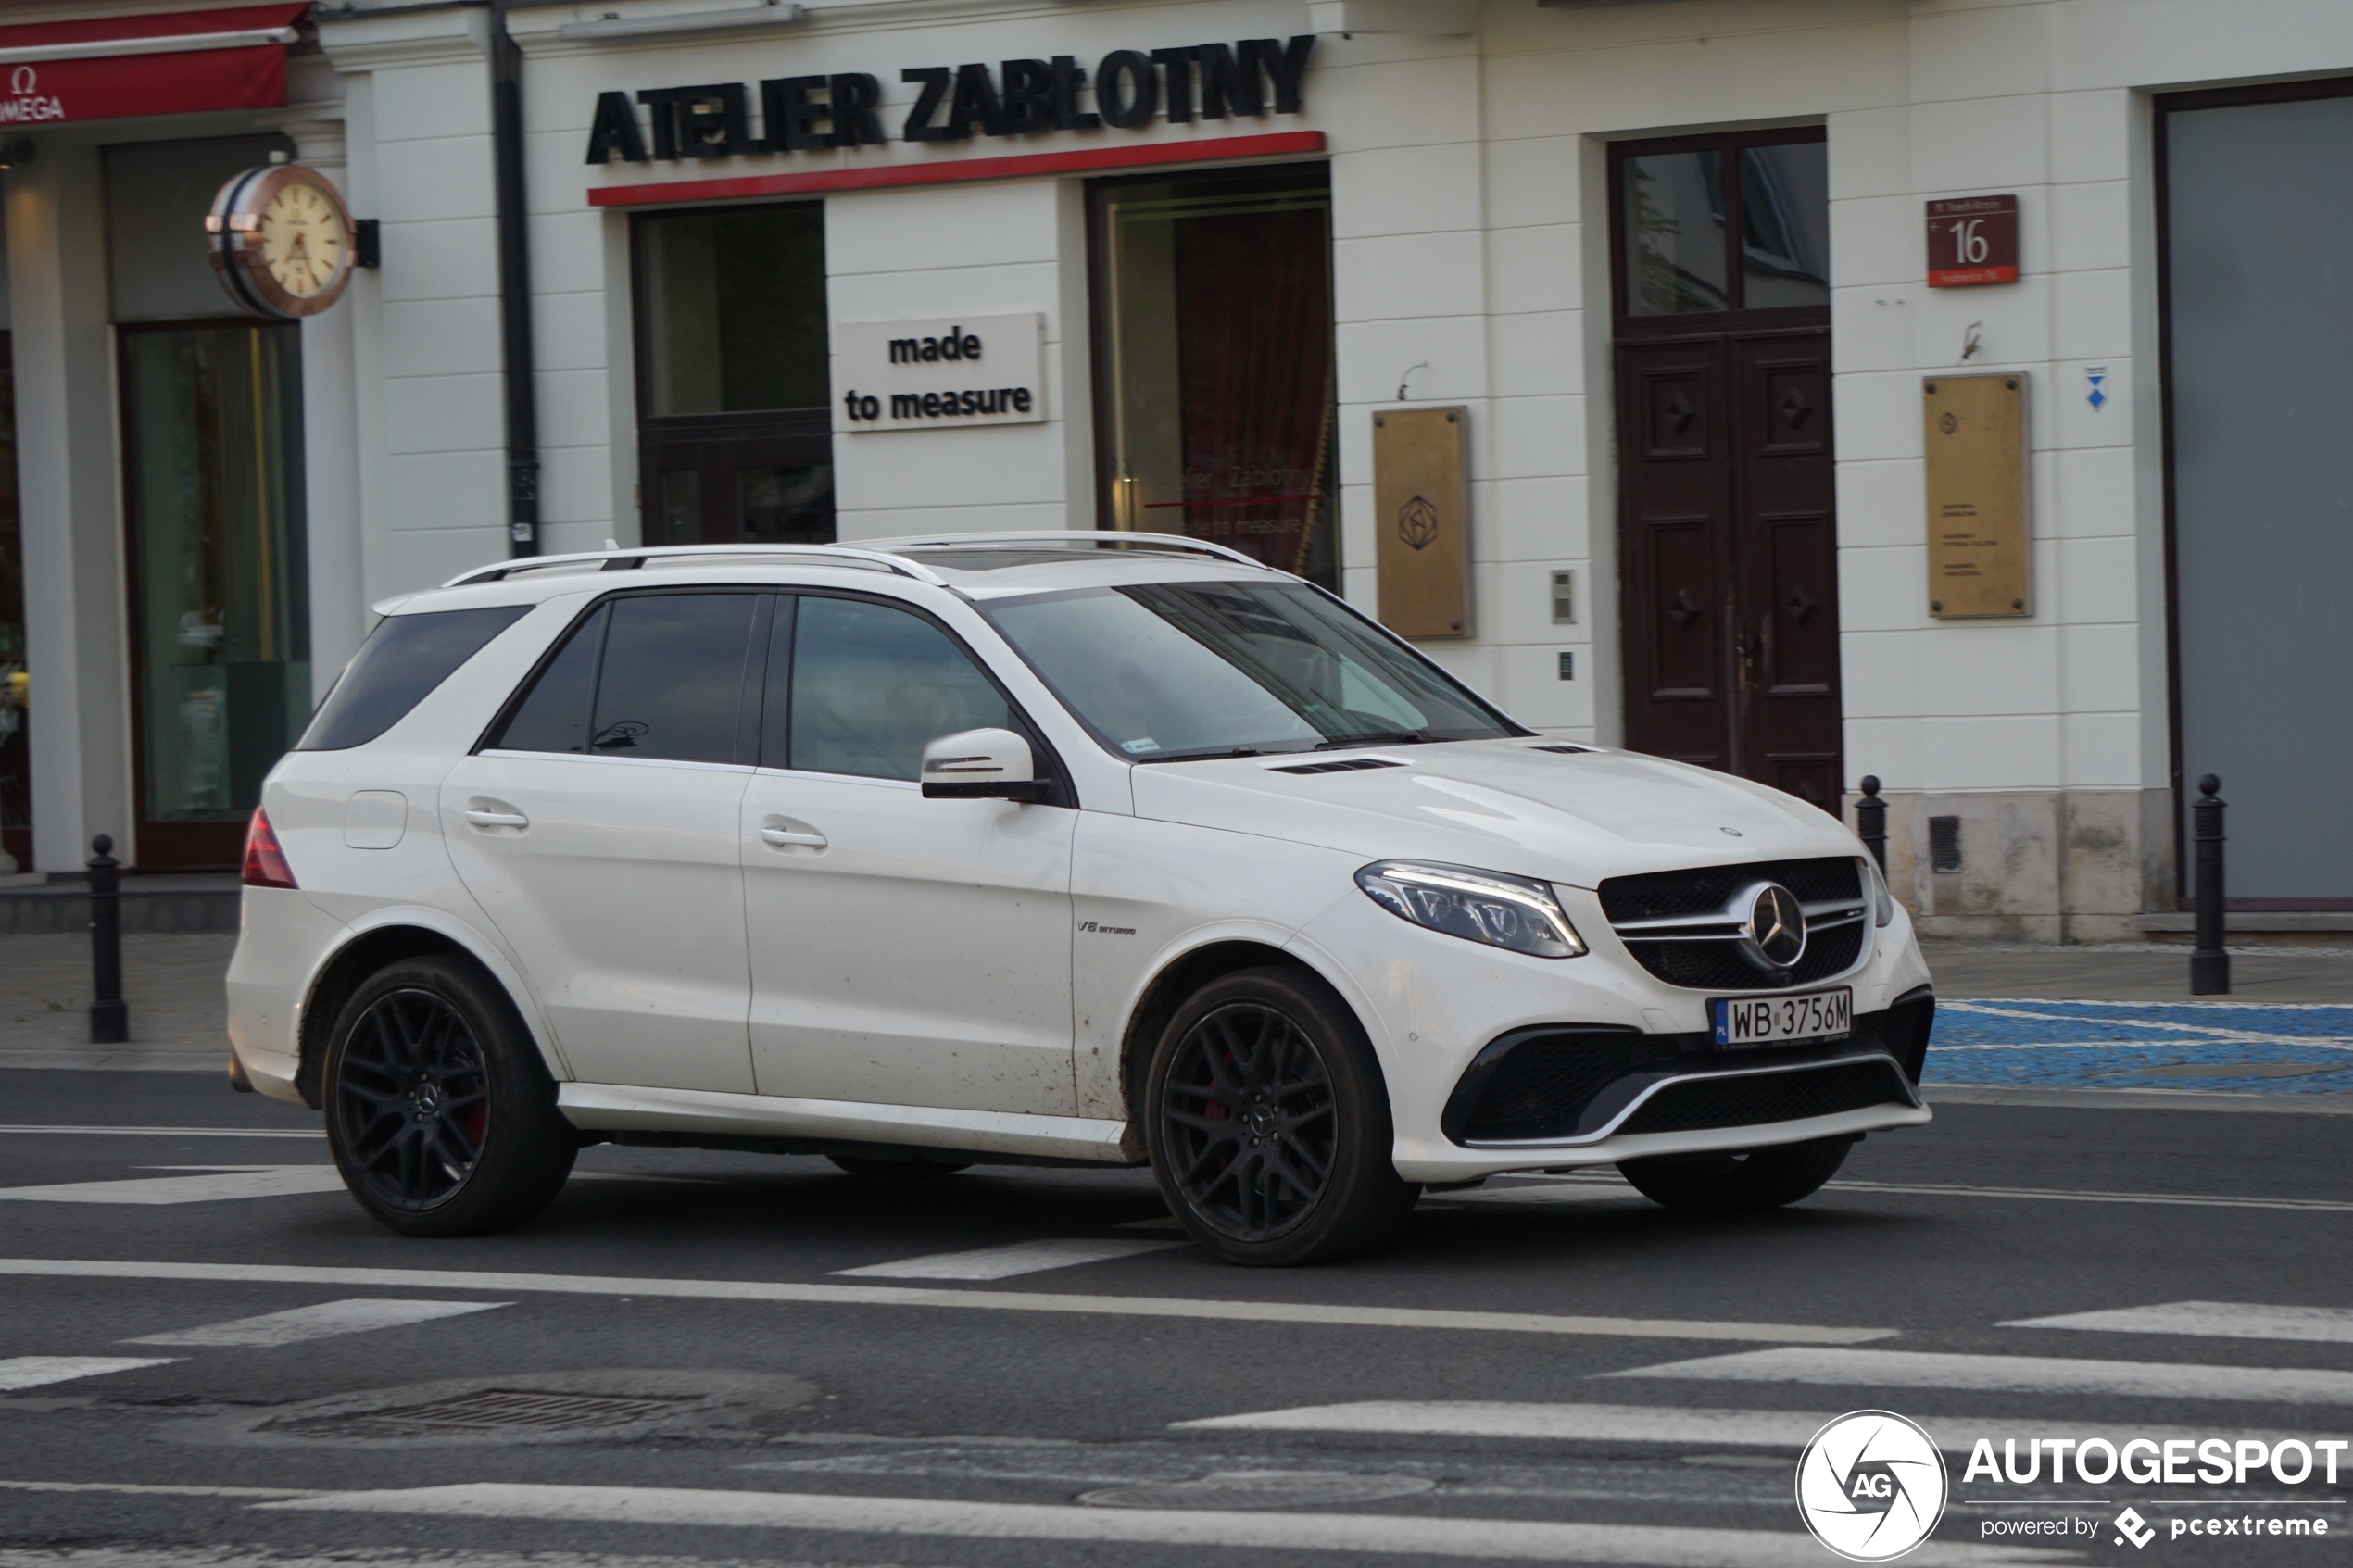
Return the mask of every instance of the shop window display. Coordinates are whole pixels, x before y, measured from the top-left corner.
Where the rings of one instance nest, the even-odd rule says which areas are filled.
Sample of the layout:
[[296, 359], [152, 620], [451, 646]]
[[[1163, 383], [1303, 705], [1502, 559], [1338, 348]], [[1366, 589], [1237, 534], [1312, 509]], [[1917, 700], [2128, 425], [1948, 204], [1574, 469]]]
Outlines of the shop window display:
[[1328, 179], [1323, 166], [1236, 175], [1102, 182], [1093, 189], [1100, 437], [1103, 450], [1101, 517], [1110, 529], [1183, 533], [1218, 543], [1336, 589], [1339, 582]]

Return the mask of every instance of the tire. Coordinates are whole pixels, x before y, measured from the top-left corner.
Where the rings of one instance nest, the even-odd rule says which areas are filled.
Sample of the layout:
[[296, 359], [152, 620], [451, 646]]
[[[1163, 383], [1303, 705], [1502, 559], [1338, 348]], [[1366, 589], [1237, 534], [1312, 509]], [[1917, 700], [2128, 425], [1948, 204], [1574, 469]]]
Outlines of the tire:
[[928, 1179], [948, 1176], [969, 1168], [974, 1161], [938, 1161], [925, 1159], [894, 1160], [832, 1153], [824, 1158], [846, 1173], [863, 1178], [898, 1178]]
[[472, 963], [452, 957], [426, 957], [396, 962], [365, 980], [346, 1003], [330, 1037], [322, 1096], [331, 1151], [352, 1196], [375, 1221], [404, 1236], [454, 1236], [508, 1229], [536, 1215], [558, 1195], [570, 1173], [580, 1139], [557, 1109], [555, 1085], [506, 993]]
[[1331, 1261], [1378, 1248], [1399, 1230], [1420, 1191], [1398, 1176], [1391, 1160], [1392, 1125], [1386, 1085], [1357, 1019], [1317, 980], [1297, 969], [1270, 967], [1234, 972], [1203, 985], [1168, 1022], [1147, 1071], [1145, 1118], [1151, 1164], [1163, 1197], [1186, 1230], [1204, 1248], [1226, 1261], [1251, 1266], [1283, 1266]]
[[1785, 1206], [1813, 1195], [1840, 1169], [1855, 1140], [1844, 1136], [1743, 1151], [1661, 1157], [1620, 1161], [1618, 1169], [1628, 1181], [1651, 1200], [1668, 1208], [1700, 1211], [1753, 1211]]

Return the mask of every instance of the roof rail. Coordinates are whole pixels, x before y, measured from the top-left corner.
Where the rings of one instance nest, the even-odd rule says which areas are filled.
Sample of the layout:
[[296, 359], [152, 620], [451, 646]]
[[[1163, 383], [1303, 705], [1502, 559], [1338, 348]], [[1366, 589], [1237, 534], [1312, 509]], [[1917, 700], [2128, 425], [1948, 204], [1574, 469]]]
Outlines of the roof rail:
[[442, 585], [448, 587], [499, 581], [519, 573], [552, 567], [601, 562], [603, 571], [635, 570], [649, 559], [735, 556], [757, 558], [841, 558], [872, 565], [937, 586], [947, 586], [945, 580], [922, 565], [876, 549], [831, 546], [786, 545], [713, 545], [616, 549], [526, 558], [463, 573]]
[[1097, 547], [1114, 544], [1135, 548], [1189, 551], [1215, 556], [1237, 564], [1279, 573], [1278, 570], [1232, 548], [1189, 536], [1140, 531], [1100, 531], [1050, 530], [980, 533], [895, 537], [867, 542], [870, 547], [880, 551], [900, 552], [916, 548], [1009, 548], [1082, 544]]

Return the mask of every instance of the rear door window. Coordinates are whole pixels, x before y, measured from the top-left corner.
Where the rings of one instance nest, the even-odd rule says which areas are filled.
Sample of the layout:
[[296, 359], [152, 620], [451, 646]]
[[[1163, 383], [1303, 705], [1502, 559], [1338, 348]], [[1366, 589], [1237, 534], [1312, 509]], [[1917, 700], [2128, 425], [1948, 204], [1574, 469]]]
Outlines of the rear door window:
[[297, 750], [320, 751], [353, 748], [380, 737], [485, 645], [534, 607], [518, 605], [396, 615], [380, 622], [349, 664], [297, 744]]
[[747, 672], [757, 675], [754, 633], [768, 596], [746, 593], [648, 595], [609, 600], [577, 626], [487, 744], [488, 748], [713, 763], [749, 759], [758, 705], [745, 702]]

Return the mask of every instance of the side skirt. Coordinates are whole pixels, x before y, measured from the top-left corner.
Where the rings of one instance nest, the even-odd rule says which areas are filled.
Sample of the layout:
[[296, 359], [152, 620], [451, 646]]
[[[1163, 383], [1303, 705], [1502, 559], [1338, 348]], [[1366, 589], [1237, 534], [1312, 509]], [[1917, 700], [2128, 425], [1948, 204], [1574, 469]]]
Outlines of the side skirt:
[[749, 1148], [777, 1153], [863, 1153], [881, 1146], [881, 1151], [948, 1150], [992, 1162], [1067, 1161], [1089, 1165], [1140, 1164], [1141, 1148], [1128, 1149], [1126, 1123], [1059, 1116], [899, 1106], [638, 1086], [567, 1083], [559, 1085], [559, 1109], [573, 1125], [585, 1132], [612, 1135], [611, 1141], [694, 1147]]

